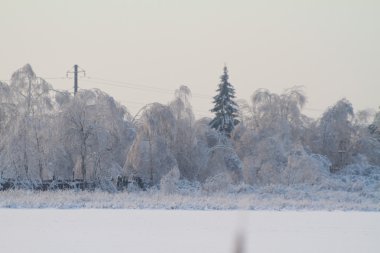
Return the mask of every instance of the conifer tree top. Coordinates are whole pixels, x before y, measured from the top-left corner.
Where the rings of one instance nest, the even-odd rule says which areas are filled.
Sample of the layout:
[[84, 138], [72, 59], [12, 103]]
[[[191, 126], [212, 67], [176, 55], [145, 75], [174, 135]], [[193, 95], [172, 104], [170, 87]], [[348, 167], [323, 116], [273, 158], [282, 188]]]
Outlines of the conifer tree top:
[[236, 118], [237, 118], [237, 105], [234, 100], [235, 96], [235, 90], [233, 86], [229, 83], [229, 79], [228, 70], [226, 66], [224, 66], [223, 75], [220, 77], [221, 81], [218, 86], [217, 94], [214, 98], [214, 107], [211, 111], [215, 113], [214, 119], [210, 122], [210, 126], [220, 132], [227, 136], [231, 136], [230, 135], [234, 128], [239, 122]]

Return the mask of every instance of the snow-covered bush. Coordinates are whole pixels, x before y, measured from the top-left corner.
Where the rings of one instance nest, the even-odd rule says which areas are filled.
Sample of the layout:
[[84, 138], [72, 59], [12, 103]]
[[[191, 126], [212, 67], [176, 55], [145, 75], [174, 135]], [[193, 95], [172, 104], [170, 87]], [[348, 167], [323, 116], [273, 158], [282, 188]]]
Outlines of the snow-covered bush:
[[380, 166], [374, 166], [368, 163], [368, 161], [365, 156], [361, 155], [356, 157], [355, 158], [355, 163], [345, 166], [338, 174], [339, 176], [343, 176], [347, 175], [352, 176], [367, 177], [368, 179], [379, 180], [380, 180]]
[[113, 193], [117, 192], [117, 188], [115, 184], [115, 183], [110, 180], [105, 179], [101, 179], [103, 180], [100, 180], [97, 186], [100, 190], [105, 191], [112, 193]]
[[323, 156], [314, 154], [308, 154], [300, 147], [292, 151], [288, 158], [287, 165], [283, 171], [281, 177], [284, 183], [289, 185], [298, 184], [311, 184], [311, 185], [319, 183], [330, 175], [330, 168], [331, 164], [327, 158]]
[[286, 166], [287, 156], [287, 149], [284, 145], [288, 146], [287, 142], [282, 141], [281, 136], [275, 136], [271, 137], [256, 138], [256, 141], [251, 144], [250, 149], [250, 153], [246, 154], [243, 161], [244, 167], [243, 171], [244, 177], [245, 182], [249, 184], [260, 184], [258, 185], [275, 184], [281, 182], [281, 170]]
[[224, 192], [228, 190], [232, 184], [233, 182], [229, 173], [220, 173], [216, 175], [209, 178], [204, 182], [203, 186], [203, 190], [207, 193]]
[[179, 167], [175, 166], [164, 176], [161, 178], [160, 183], [160, 189], [163, 193], [168, 194], [172, 194], [177, 192], [177, 185], [179, 181], [180, 177], [180, 173], [178, 168]]
[[191, 181], [184, 179], [177, 181], [177, 191], [179, 194], [186, 195], [197, 195], [201, 194], [202, 187], [200, 183], [197, 181]]

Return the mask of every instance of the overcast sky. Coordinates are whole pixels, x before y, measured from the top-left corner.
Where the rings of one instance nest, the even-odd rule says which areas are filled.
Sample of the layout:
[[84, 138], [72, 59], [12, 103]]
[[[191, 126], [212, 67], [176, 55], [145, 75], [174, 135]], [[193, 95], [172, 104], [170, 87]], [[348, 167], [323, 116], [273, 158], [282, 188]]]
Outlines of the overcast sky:
[[[109, 0], [105, 1], [95, 0], [36, 0], [30, 1], [0, 0], [0, 79], [9, 79], [13, 71], [27, 63], [31, 64], [35, 72], [42, 77], [64, 77], [67, 70], [76, 64], [86, 70], [90, 79], [80, 79], [79, 88], [99, 88], [109, 93], [135, 113], [144, 104], [155, 101], [166, 103], [173, 97], [172, 91], [184, 83], [194, 92], [193, 106], [197, 116], [210, 115], [211, 98], [215, 93], [224, 64], [229, 67], [231, 83], [235, 86], [238, 98], [248, 99], [257, 88], [266, 88], [274, 92], [280, 92], [295, 85], [304, 85], [308, 98], [305, 113], [316, 117], [327, 107], [344, 97], [350, 100], [356, 109], [377, 108], [380, 104], [380, 0], [315, 1], [307, 0], [292, 1], [216, 0]], [[72, 80], [49, 79], [55, 88], [72, 90]], [[108, 80], [118, 81], [127, 83], [115, 83]]]

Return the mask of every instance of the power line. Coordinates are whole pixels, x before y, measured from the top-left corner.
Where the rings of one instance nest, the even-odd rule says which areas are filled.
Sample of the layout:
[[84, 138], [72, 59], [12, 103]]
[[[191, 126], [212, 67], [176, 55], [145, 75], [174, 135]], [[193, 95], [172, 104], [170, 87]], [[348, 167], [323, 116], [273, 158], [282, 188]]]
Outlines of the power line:
[[[71, 79], [67, 77], [45, 77], [42, 79], [47, 80], [51, 80], [66, 79]], [[9, 79], [0, 79], [0, 81], [5, 82], [9, 82], [13, 80]]]
[[[116, 87], [132, 89], [145, 91], [149, 90], [153, 92], [164, 94], [169, 94], [173, 95], [175, 92], [175, 90], [166, 89], [150, 86], [133, 84], [128, 82], [113, 81], [109, 80], [90, 77], [87, 78], [91, 80], [89, 80], [83, 79], [82, 81], [86, 82], [96, 83], [98, 84], [112, 86]], [[192, 98], [205, 99], [209, 100], [211, 98], [207, 95], [203, 94], [192, 94]]]
[[[148, 85], [138, 84], [130, 82], [122, 81], [115, 81], [102, 78], [92, 77], [88, 77], [89, 79], [93, 79], [106, 82], [109, 83], [116, 83], [123, 84], [131, 86], [138, 88], [142, 88], [153, 89], [168, 92], [172, 93], [176, 91], [175, 90], [162, 88], [157, 87]], [[205, 98], [209, 99], [209, 96], [204, 94], [192, 93], [192, 96], [205, 96]], [[122, 87], [121, 85], [120, 87]]]
[[[120, 102], [131, 104], [138, 105], [145, 105], [148, 103], [138, 102], [140, 101], [126, 100], [120, 100]], [[193, 107], [192, 111], [195, 112], [205, 114], [210, 114], [210, 111], [207, 111], [195, 109]]]
[[72, 94], [74, 92], [71, 92], [63, 90], [59, 90], [52, 88], [50, 88], [48, 89], [59, 93], [67, 94], [66, 93]]
[[[87, 79], [82, 79], [83, 82], [89, 83], [93, 83], [108, 86], [130, 89], [145, 91], [149, 91], [158, 93], [163, 94], [168, 94], [173, 95], [175, 92], [175, 90], [168, 89], [152, 86], [153, 85], [138, 84], [126, 81], [121, 81], [111, 80], [104, 78], [91, 76], [91, 77], [87, 76]], [[46, 77], [43, 79], [47, 80], [72, 79], [68, 75], [70, 73], [74, 73], [74, 95], [78, 90], [78, 75], [75, 79], [75, 68], [77, 68], [77, 73], [84, 73], [85, 76], [85, 71], [77, 65], [75, 65], [67, 72], [67, 77]], [[210, 100], [210, 95], [203, 94], [197, 93], [192, 93], [192, 98]], [[323, 112], [325, 109], [313, 108], [307, 108], [307, 107], [302, 110], [310, 111], [314, 111]], [[6, 82], [11, 80], [2, 79], [1, 81]], [[132, 101], [124, 101], [129, 103]], [[138, 103], [140, 102], [132, 102], [134, 103]], [[74, 69], [74, 71], [70, 70]]]
[[[93, 84], [94, 83], [111, 86], [123, 88], [128, 88], [132, 89], [145, 91], [148, 90], [158, 93], [165, 94], [171, 94], [171, 95], [175, 93], [175, 90], [157, 87], [150, 85], [138, 84], [130, 82], [125, 81], [121, 81], [111, 80], [103, 78], [97, 77], [91, 77], [87, 76], [87, 80], [86, 78], [81, 80], [85, 82], [89, 82], [89, 78]], [[57, 80], [70, 79], [69, 74], [73, 73], [74, 75], [74, 80], [75, 78], [75, 65], [78, 69], [78, 73], [84, 73], [85, 76], [85, 70], [76, 65], [75, 64], [74, 67], [67, 71], [67, 76], [65, 77], [47, 77], [43, 79], [50, 80]], [[209, 100], [210, 96], [205, 94], [193, 93], [191, 94], [192, 98], [201, 99], [205, 99]], [[77, 84], [78, 86], [78, 80], [74, 81], [74, 91], [76, 86]], [[77, 86], [76, 91], [78, 88]]]
[[137, 88], [143, 88], [154, 89], [169, 92], [173, 92], [173, 90], [169, 89], [161, 88], [152, 86], [137, 84], [129, 82], [121, 81], [117, 81], [109, 80], [102, 78], [92, 77], [88, 77], [89, 79], [93, 79], [106, 82], [115, 83], [123, 84], [136, 87]]
[[[124, 88], [137, 90], [146, 91], [147, 91], [147, 88], [143, 87], [128, 86], [124, 85], [117, 84], [111, 83], [105, 81], [101, 81], [87, 80], [85, 79], [81, 81], [83, 81], [89, 83], [94, 83], [109, 86]], [[153, 92], [164, 94], [171, 94], [171, 95], [175, 92], [173, 91], [155, 90], [150, 90]]]
[[[139, 84], [134, 83], [130, 82], [122, 81], [116, 81], [102, 78], [94, 77], [87, 77], [88, 79], [92, 79], [109, 83], [115, 83], [122, 84], [134, 87], [141, 89], [142, 88], [158, 90], [172, 93], [176, 91], [175, 90], [162, 88], [149, 85]], [[204, 98], [210, 99], [209, 98], [209, 96], [205, 94], [193, 93], [192, 94], [193, 97], [194, 95], [199, 97], [204, 96]], [[121, 85], [117, 87], [125, 87]]]
[[310, 108], [303, 108], [304, 110], [313, 111], [326, 111], [324, 109]]
[[48, 80], [52, 80], [65, 79], [70, 79], [67, 77], [46, 77], [42, 79]]

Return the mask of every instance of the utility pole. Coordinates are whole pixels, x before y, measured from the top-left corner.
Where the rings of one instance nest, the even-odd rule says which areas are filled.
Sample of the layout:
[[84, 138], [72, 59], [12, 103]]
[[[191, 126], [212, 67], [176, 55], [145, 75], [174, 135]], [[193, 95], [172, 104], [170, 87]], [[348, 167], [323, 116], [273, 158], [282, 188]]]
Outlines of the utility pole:
[[85, 70], [84, 70], [81, 68], [76, 64], [72, 67], [73, 71], [71, 70], [67, 71], [67, 78], [71, 73], [74, 74], [74, 95], [76, 95], [78, 91], [78, 75], [79, 73], [83, 73], [83, 76], [85, 76]]
[[78, 65], [74, 65], [74, 94], [76, 94], [78, 90]]

